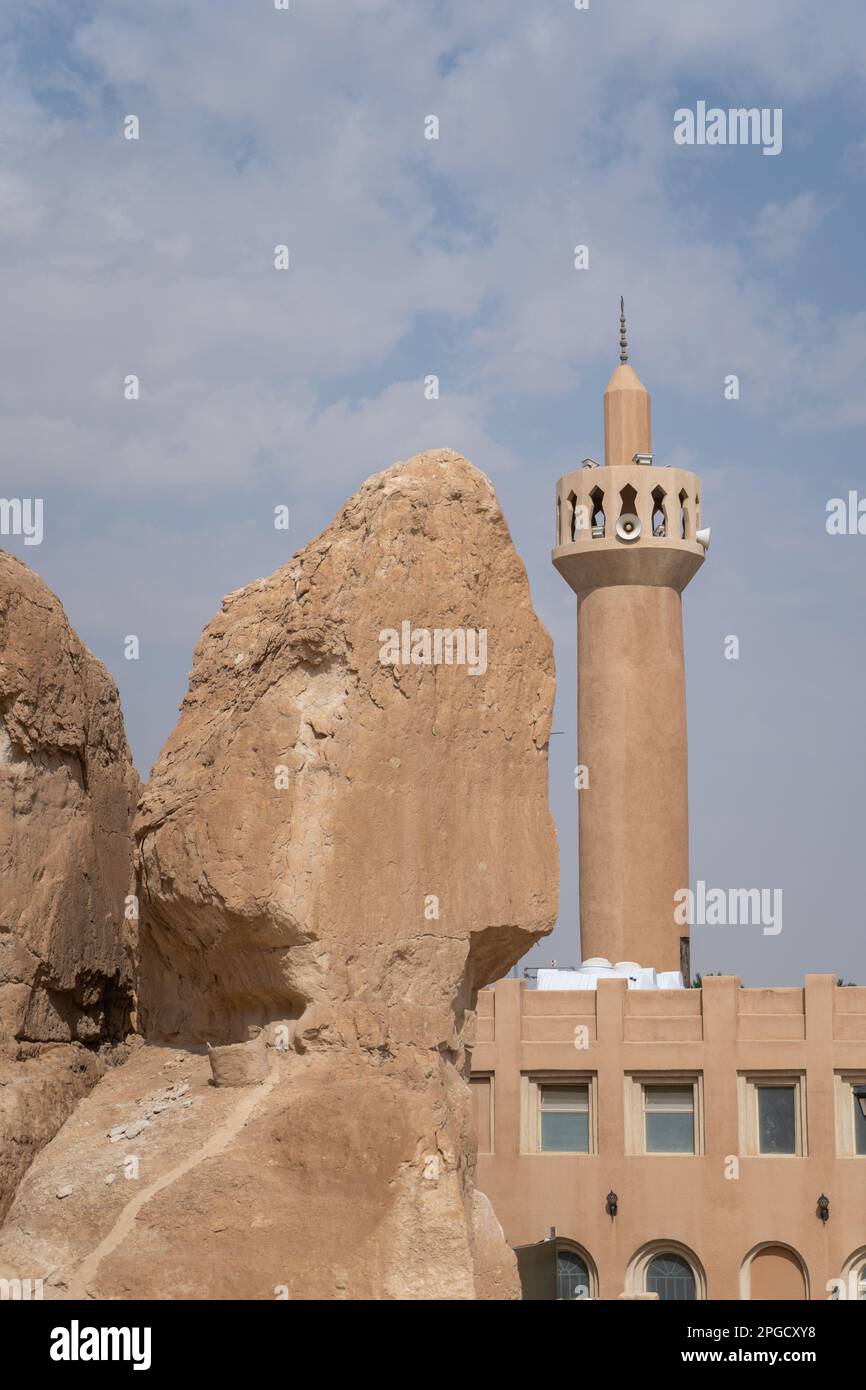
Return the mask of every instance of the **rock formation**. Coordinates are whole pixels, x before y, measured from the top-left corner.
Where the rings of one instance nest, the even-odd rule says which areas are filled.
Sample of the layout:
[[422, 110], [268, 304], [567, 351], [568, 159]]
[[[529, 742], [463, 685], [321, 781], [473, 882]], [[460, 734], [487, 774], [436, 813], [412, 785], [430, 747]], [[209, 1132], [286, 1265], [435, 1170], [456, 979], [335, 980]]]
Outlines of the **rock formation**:
[[22, 1177], [38, 1153], [54, 1136], [79, 1102], [104, 1073], [103, 1061], [96, 1053], [78, 1044], [23, 1044], [14, 1048], [7, 1043], [0, 1045], [0, 1220], [9, 1207]]
[[117, 689], [102, 664], [85, 648], [71, 628], [59, 601], [36, 574], [14, 557], [0, 551], [0, 970], [0, 1040], [95, 1042], [125, 1033], [131, 1000], [128, 949], [124, 927], [124, 902], [131, 888], [131, 826], [140, 785], [126, 743]]
[[9, 1201], [22, 1171], [104, 1069], [90, 1048], [124, 1037], [132, 1001], [129, 947], [124, 926], [124, 901], [132, 886], [132, 822], [139, 786], [126, 743], [116, 688], [102, 664], [87, 651], [69, 625], [59, 601], [36, 574], [14, 557], [0, 550], [0, 1213]]
[[[0, 1243], [0, 1268], [19, 1265], [29, 1241], [53, 1267], [52, 1296], [247, 1298], [457, 1298], [518, 1296], [514, 1261], [486, 1200], [475, 1192], [467, 1071], [476, 991], [502, 974], [554, 923], [558, 856], [547, 801], [547, 752], [554, 688], [551, 642], [532, 611], [527, 581], [489, 481], [458, 455], [445, 450], [419, 456], [369, 479], [322, 534], [274, 575], [229, 595], [197, 646], [188, 695], [141, 803], [136, 827], [141, 900], [140, 1021], [150, 1044], [100, 1084], [25, 1178]], [[143, 1176], [134, 1186], [107, 1181], [108, 1124], [179, 1061], [193, 1104], [155, 1117], [134, 1141]], [[205, 1045], [245, 1044], [260, 1027], [269, 1045], [265, 1081], [241, 1087], [211, 1085]], [[56, 1190], [80, 1176], [59, 1217]]]

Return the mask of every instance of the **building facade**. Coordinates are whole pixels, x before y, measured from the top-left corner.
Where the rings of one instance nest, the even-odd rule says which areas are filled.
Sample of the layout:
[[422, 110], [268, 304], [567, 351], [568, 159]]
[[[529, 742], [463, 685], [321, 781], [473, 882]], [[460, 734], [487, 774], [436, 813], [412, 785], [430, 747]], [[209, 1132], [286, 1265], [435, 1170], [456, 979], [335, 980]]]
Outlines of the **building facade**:
[[523, 981], [505, 980], [480, 994], [471, 1080], [479, 1146], [477, 1183], [490, 1199], [512, 1246], [532, 1245], [556, 1230], [563, 1290], [587, 1287], [590, 1296], [605, 1299], [656, 1292], [662, 1297], [726, 1299], [866, 1297], [866, 1124], [855, 1092], [866, 1085], [866, 987], [837, 987], [833, 976], [807, 976], [804, 988], [745, 989], [735, 977], [707, 977], [701, 989], [634, 990], [623, 980], [602, 980], [596, 990], [550, 991], [528, 989]]
[[[605, 393], [605, 464], [588, 461], [557, 484], [554, 564], [577, 595], [580, 906], [582, 965], [567, 989], [529, 987], [507, 979], [480, 994], [471, 1081], [478, 1139], [478, 1184], [492, 1201], [510, 1243], [541, 1268], [548, 1239], [556, 1260], [558, 1297], [697, 1299], [866, 1299], [866, 988], [837, 986], [833, 976], [807, 975], [804, 988], [746, 989], [736, 977], [711, 977], [692, 990], [687, 928], [676, 907], [689, 885], [686, 722], [681, 593], [705, 559], [710, 534], [701, 525], [701, 486], [697, 475], [653, 464], [649, 395], [628, 363], [623, 313], [620, 362]], [[679, 970], [686, 988], [654, 988], [676, 979]]]

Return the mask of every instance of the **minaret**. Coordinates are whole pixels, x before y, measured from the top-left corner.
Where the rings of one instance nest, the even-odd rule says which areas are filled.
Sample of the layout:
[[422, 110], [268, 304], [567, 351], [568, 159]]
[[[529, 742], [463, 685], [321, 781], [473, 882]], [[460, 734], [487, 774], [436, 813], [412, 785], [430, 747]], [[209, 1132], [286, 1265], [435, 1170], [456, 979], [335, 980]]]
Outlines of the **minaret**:
[[704, 560], [710, 533], [700, 531], [700, 481], [682, 469], [652, 466], [651, 397], [628, 362], [624, 307], [621, 300], [620, 361], [604, 393], [605, 466], [586, 460], [581, 470], [562, 476], [557, 486], [555, 567], [578, 596], [578, 763], [586, 769], [587, 784], [579, 790], [579, 865], [581, 951], [583, 959], [628, 960], [658, 970], [682, 970], [689, 985], [688, 928], [675, 922], [675, 892], [689, 886], [687, 746], [681, 592]]

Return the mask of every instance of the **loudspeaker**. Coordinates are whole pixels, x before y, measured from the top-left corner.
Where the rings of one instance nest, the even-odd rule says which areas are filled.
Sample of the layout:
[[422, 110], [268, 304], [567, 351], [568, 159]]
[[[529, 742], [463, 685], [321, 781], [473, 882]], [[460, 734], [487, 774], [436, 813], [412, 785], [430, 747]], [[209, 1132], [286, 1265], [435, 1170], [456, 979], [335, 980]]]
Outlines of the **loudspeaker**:
[[707, 527], [696, 531], [695, 536], [696, 541], [702, 546], [706, 552], [709, 548], [711, 532], [711, 528]]
[[635, 541], [640, 535], [642, 527], [639, 518], [633, 514], [625, 513], [616, 521], [615, 531], [618, 538], [627, 542]]

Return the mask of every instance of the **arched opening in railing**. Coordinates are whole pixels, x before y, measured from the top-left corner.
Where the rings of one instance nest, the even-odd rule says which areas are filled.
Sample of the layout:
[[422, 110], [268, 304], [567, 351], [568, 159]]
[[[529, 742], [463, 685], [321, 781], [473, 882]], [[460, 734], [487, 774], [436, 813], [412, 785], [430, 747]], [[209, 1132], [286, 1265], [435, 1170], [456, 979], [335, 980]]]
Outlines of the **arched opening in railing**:
[[686, 539], [689, 528], [688, 503], [688, 495], [684, 489], [679, 493], [680, 515], [680, 534], [682, 539]]
[[653, 507], [652, 512], [652, 536], [663, 539], [667, 533], [667, 516], [664, 505], [666, 494], [661, 486], [656, 486], [651, 493]]
[[602, 538], [605, 533], [606, 520], [603, 508], [604, 494], [599, 486], [595, 486], [590, 493], [591, 515], [591, 538]]

